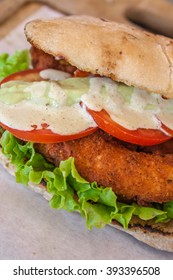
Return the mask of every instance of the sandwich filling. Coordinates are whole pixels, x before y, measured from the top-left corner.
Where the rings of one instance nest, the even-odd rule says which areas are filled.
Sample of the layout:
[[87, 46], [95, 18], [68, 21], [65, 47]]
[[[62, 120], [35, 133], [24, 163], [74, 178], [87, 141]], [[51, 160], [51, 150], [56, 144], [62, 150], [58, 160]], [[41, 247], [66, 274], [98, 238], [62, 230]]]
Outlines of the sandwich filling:
[[[94, 76], [90, 73], [81, 73], [86, 77], [74, 77], [75, 68], [63, 61], [59, 61], [56, 70], [51, 68], [45, 70], [34, 72], [35, 81], [21, 81], [21, 74], [2, 81], [0, 92], [0, 123], [7, 131], [3, 131], [1, 139], [2, 152], [16, 168], [16, 180], [21, 183], [27, 184], [31, 182], [44, 185], [52, 197], [50, 203], [52, 207], [65, 209], [69, 211], [77, 210], [85, 217], [89, 228], [93, 226], [101, 227], [115, 219], [126, 228], [133, 215], [145, 220], [155, 219], [155, 222], [167, 222], [173, 218], [173, 156], [169, 148], [172, 144], [172, 113], [173, 101], [164, 99], [159, 95], [118, 83], [109, 78]], [[48, 134], [47, 139], [54, 134], [60, 140], [44, 142], [44, 134]], [[145, 147], [141, 144], [147, 130], [151, 135]], [[112, 120], [118, 129], [124, 126], [123, 133], [118, 132], [119, 138], [115, 132], [115, 125], [112, 128]], [[38, 134], [37, 141], [32, 141], [31, 133]], [[101, 118], [106, 115], [101, 125], [99, 112], [102, 112]], [[130, 141], [122, 141], [127, 133]], [[136, 138], [136, 131], [141, 133]], [[114, 134], [109, 133], [111, 128]], [[26, 138], [31, 136], [31, 140]], [[107, 123], [107, 114], [109, 118]], [[138, 143], [133, 141], [137, 139]], [[155, 145], [164, 142], [163, 144]]]
[[81, 78], [67, 77], [66, 72], [51, 69], [47, 69], [39, 72], [40, 79], [44, 77], [44, 81], [27, 82], [23, 81], [11, 81], [2, 83], [0, 91], [0, 121], [9, 127], [21, 130], [33, 130], [34, 125], [37, 129], [41, 129], [43, 123], [47, 123], [47, 127], [53, 132], [63, 135], [75, 134], [90, 127], [96, 127], [97, 125], [91, 115], [87, 112], [86, 108], [98, 112], [105, 110], [112, 120], [127, 129], [132, 130], [136, 130], [140, 128], [162, 130], [165, 134], [170, 135], [162, 128], [162, 124], [169, 128], [168, 129], [173, 130], [173, 100], [164, 99], [159, 94], [149, 93], [143, 90], [128, 86], [114, 81], [109, 78], [101, 77], [87, 77]]

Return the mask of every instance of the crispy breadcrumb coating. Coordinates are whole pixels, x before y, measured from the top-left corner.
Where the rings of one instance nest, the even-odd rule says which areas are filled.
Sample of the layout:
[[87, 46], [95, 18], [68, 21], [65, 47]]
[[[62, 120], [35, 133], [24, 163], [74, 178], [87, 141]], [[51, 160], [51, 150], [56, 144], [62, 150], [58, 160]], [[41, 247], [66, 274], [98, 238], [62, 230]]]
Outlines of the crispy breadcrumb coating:
[[[100, 185], [111, 187], [116, 194], [124, 201], [136, 201], [141, 204], [145, 202], [155, 202], [162, 203], [173, 199], [173, 154], [158, 153], [159, 149], [162, 150], [159, 146], [164, 146], [164, 144], [160, 144], [153, 154], [144, 151], [140, 151], [135, 150], [135, 144], [133, 150], [128, 148], [124, 142], [112, 137], [100, 130], [84, 138], [66, 142], [53, 144], [35, 144], [36, 150], [42, 154], [51, 162], [58, 166], [61, 160], [64, 160], [71, 156], [75, 158], [76, 167], [81, 176], [90, 182], [95, 181]], [[171, 142], [173, 144], [172, 139]]]

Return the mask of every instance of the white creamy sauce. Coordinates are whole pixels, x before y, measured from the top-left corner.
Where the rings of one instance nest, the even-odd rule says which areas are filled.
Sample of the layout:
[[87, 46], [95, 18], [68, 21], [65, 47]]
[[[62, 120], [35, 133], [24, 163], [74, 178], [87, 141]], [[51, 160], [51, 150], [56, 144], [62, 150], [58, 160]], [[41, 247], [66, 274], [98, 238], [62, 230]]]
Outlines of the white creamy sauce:
[[172, 113], [160, 112], [157, 116], [160, 121], [165, 125], [172, 130], [173, 130], [173, 111]]
[[[96, 111], [106, 110], [113, 120], [127, 129], [134, 130], [138, 128], [142, 128], [161, 129], [161, 122], [173, 130], [173, 100], [165, 100], [160, 95], [152, 93], [147, 93], [146, 91], [134, 88], [130, 89], [129, 93], [120, 91], [120, 85], [108, 78], [95, 77], [85, 78], [89, 79], [88, 90], [81, 91], [81, 96], [79, 91], [76, 98], [69, 105], [68, 101], [70, 94], [70, 88], [71, 84], [66, 84], [64, 90], [61, 82], [61, 87], [56, 81], [68, 78], [72, 76], [57, 70], [48, 69], [41, 72], [41, 76], [46, 79], [55, 80], [53, 81], [42, 81], [24, 84], [23, 92], [26, 93], [27, 98], [13, 104], [0, 100], [0, 121], [10, 127], [25, 131], [33, 129], [33, 125], [36, 125], [38, 129], [42, 128], [42, 124], [49, 124], [48, 128], [54, 132], [62, 135], [66, 135], [78, 133], [90, 127], [96, 127], [96, 124], [88, 112], [86, 111], [85, 106]], [[8, 91], [11, 84], [5, 84], [2, 87], [3, 91], [5, 86]], [[79, 103], [79, 98], [86, 105], [81, 107]], [[74, 91], [74, 82], [72, 85], [72, 95]], [[78, 90], [76, 81], [76, 91]], [[0, 89], [0, 99], [2, 92]]]
[[[121, 110], [118, 115], [113, 112], [110, 114], [112, 119], [121, 125], [128, 129], [133, 130], [140, 128], [160, 129], [161, 125], [160, 121], [157, 118], [155, 114], [156, 112], [152, 110], [148, 110], [146, 109], [148, 104], [153, 104], [152, 95], [142, 90], [136, 89], [134, 89], [131, 97], [131, 101], [128, 107], [125, 103], [123, 103], [119, 104]], [[107, 110], [106, 107], [105, 110]]]
[[39, 73], [41, 78], [46, 79], [58, 81], [56, 80], [62, 80], [68, 78], [72, 77], [71, 76], [71, 74], [69, 74], [69, 73], [58, 70], [52, 69], [47, 69], [40, 71], [40, 73]]
[[11, 106], [4, 104], [1, 108], [1, 122], [7, 125], [12, 128], [16, 128], [20, 130], [28, 131], [33, 129], [32, 125], [37, 125], [37, 129], [42, 129], [42, 124], [46, 123], [50, 125], [47, 127], [55, 133], [63, 135], [75, 134], [80, 132], [90, 127], [95, 127], [96, 125], [91, 116], [78, 104], [70, 106], [65, 106], [57, 108], [56, 107], [44, 106], [42, 105], [38, 106], [26, 101], [23, 101], [19, 103]]
[[28, 85], [24, 90], [24, 92], [29, 93], [30, 93], [31, 97], [30, 103], [31, 101], [33, 104], [49, 106], [48, 105], [55, 107], [63, 106], [66, 104], [67, 96], [64, 91], [56, 82], [52, 81], [52, 82], [41, 81], [39, 82], [34, 82]]
[[[131, 102], [127, 105], [125, 101], [124, 103], [124, 99], [118, 92], [117, 84], [108, 78], [101, 81], [98, 80], [102, 78], [92, 78], [90, 84], [90, 94], [86, 94], [82, 96], [82, 100], [86, 105], [88, 107], [93, 110], [98, 111], [103, 109], [108, 112], [112, 119], [113, 120], [124, 127], [131, 130], [135, 130], [138, 128], [143, 128], [160, 129], [161, 125], [159, 120], [156, 115], [157, 111], [162, 110], [158, 108], [157, 100], [154, 96], [154, 94], [148, 93], [143, 90], [138, 89], [134, 89], [131, 98]], [[100, 93], [103, 85], [105, 85], [106, 91], [107, 89], [108, 96], [105, 96]], [[146, 110], [148, 104], [152, 104], [155, 106], [155, 110]]]

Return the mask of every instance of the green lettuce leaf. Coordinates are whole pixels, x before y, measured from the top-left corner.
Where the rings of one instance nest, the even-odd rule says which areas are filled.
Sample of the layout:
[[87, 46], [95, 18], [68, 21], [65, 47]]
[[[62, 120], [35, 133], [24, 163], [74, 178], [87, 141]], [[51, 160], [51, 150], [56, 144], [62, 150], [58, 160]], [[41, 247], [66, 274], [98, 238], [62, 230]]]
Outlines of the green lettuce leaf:
[[173, 219], [173, 200], [165, 203], [164, 202], [163, 209], [164, 211], [168, 213], [167, 214], [168, 218]]
[[156, 223], [159, 222], [167, 222], [168, 220], [173, 218], [173, 201], [164, 204], [157, 207], [143, 207], [134, 203], [130, 205], [118, 202], [116, 194], [110, 189], [112, 188], [100, 186], [95, 182], [90, 183], [80, 176], [75, 166], [75, 161], [72, 157], [60, 163], [59, 167], [56, 167], [52, 164], [47, 162], [43, 156], [35, 151], [34, 144], [29, 142], [24, 143], [17, 139], [6, 130], [2, 135], [0, 142], [3, 154], [10, 159], [10, 161], [16, 168], [16, 181], [26, 185], [30, 182], [37, 184], [43, 181], [46, 185], [48, 193], [50, 193], [52, 197], [49, 203], [52, 208], [63, 209], [70, 211], [78, 211], [85, 218], [87, 226], [90, 230], [93, 226], [101, 228], [115, 220], [125, 228], [127, 228], [130, 221], [134, 215], [135, 215], [144, 220], [149, 220], [154, 219]]
[[28, 50], [23, 50], [25, 51], [16, 51], [13, 55], [9, 55], [6, 53], [1, 54], [0, 57], [0, 80], [4, 78], [13, 73], [24, 70], [29, 68], [29, 54]]

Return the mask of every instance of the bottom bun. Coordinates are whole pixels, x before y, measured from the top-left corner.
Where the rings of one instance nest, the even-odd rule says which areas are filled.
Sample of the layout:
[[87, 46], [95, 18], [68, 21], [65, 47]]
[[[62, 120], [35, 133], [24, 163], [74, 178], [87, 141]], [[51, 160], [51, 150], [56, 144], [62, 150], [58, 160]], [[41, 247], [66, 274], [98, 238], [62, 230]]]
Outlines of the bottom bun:
[[[129, 224], [129, 228], [125, 229], [119, 224], [116, 221], [111, 224], [112, 228], [113, 227], [129, 234], [138, 240], [141, 241], [146, 244], [157, 249], [164, 250], [169, 252], [173, 252], [173, 221], [172, 221], [165, 223], [161, 223], [155, 224], [152, 220], [148, 221], [145, 221], [140, 219], [136, 216], [134, 216], [130, 222]], [[30, 182], [28, 185], [29, 188], [36, 192], [41, 194], [46, 200], [50, 200], [53, 196], [47, 192], [46, 187], [40, 184], [38, 185], [34, 184]], [[4, 156], [1, 149], [0, 150], [0, 162], [3, 166], [11, 175], [15, 176], [15, 169], [14, 165], [10, 163], [9, 159]]]
[[138, 240], [148, 245], [157, 249], [166, 251], [171, 252], [173, 252], [173, 221], [171, 221], [167, 223], [158, 223], [158, 224], [147, 221], [144, 221], [135, 216], [135, 218], [134, 216], [129, 224], [129, 228], [125, 230], [122, 226], [115, 222], [114, 222], [110, 225], [120, 230], [129, 234]]

